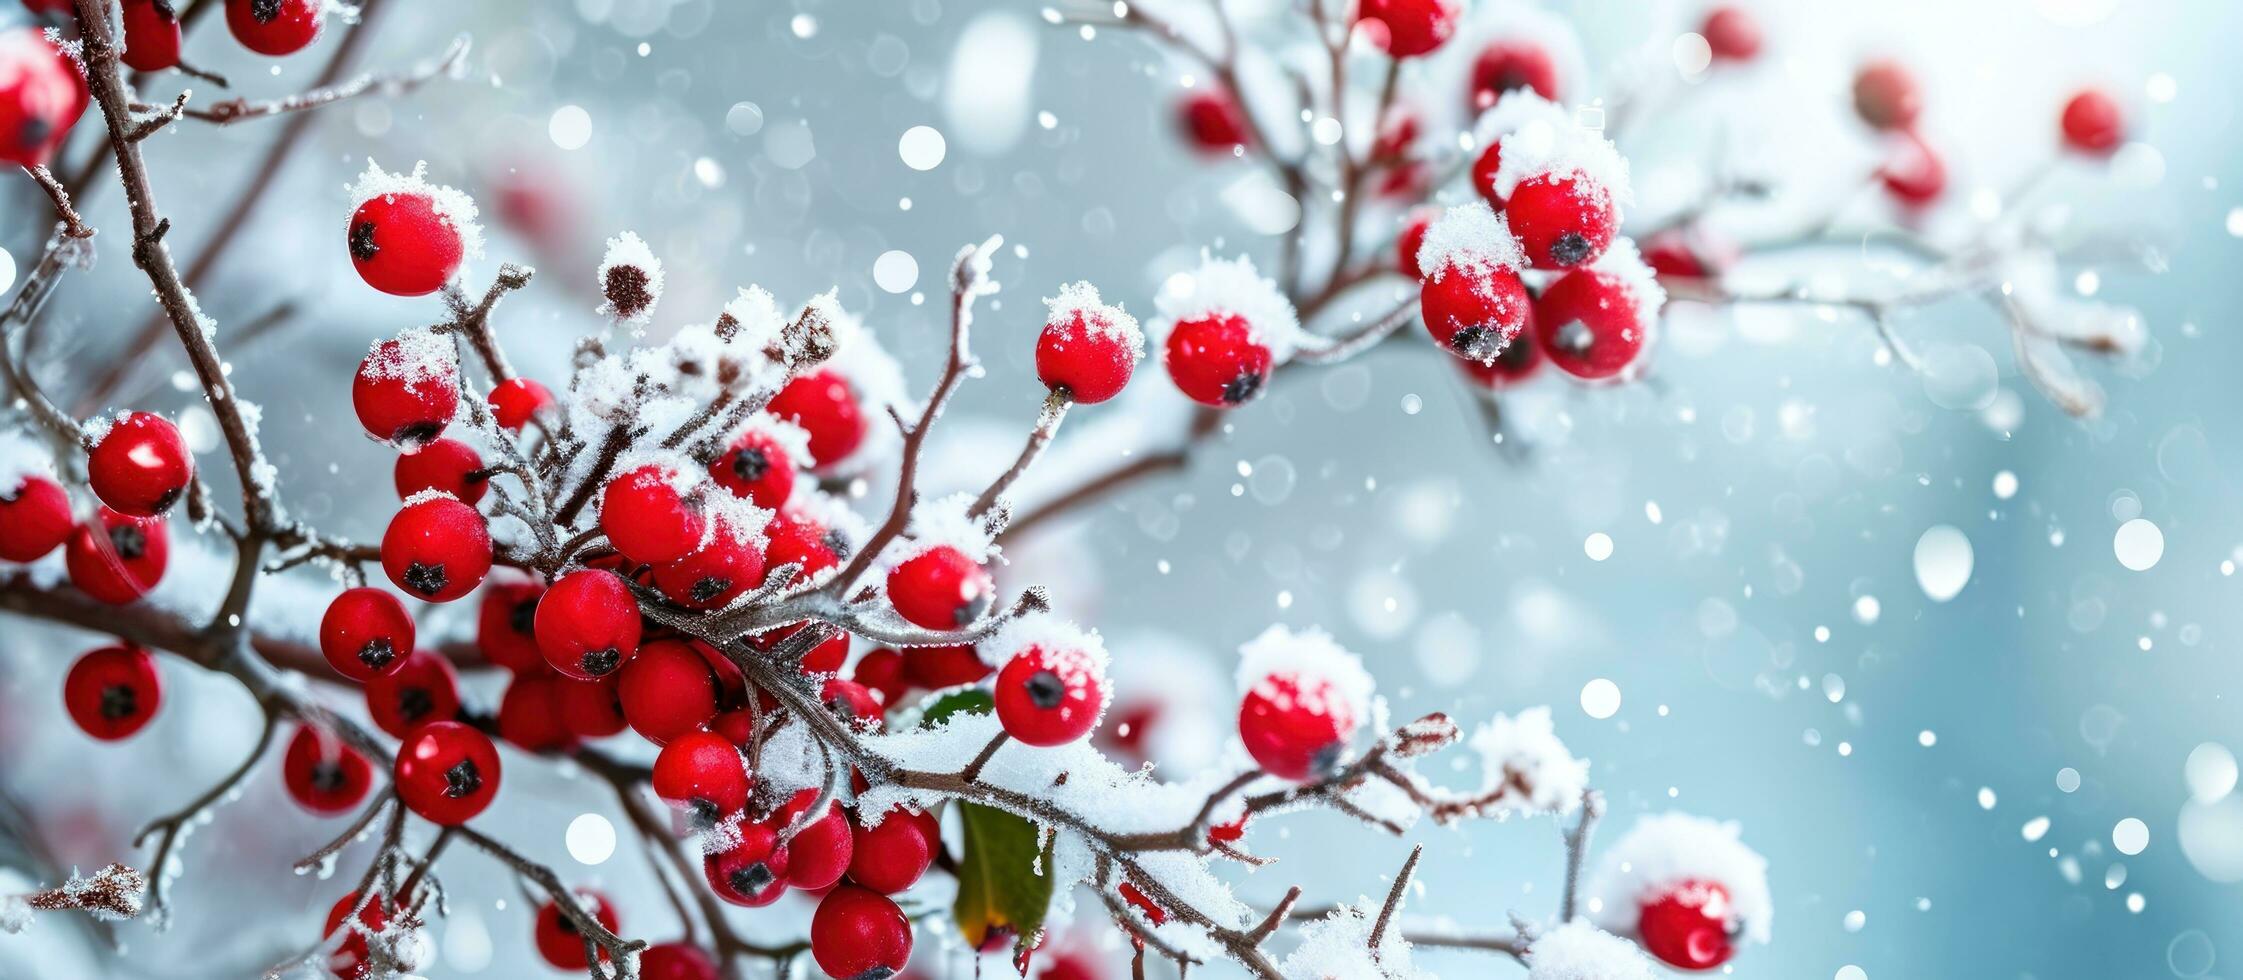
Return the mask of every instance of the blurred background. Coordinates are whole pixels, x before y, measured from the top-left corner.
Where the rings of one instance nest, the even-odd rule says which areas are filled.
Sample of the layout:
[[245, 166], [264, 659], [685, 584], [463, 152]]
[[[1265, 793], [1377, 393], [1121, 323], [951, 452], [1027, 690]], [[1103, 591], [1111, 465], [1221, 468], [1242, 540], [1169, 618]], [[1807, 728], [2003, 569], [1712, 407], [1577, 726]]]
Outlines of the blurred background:
[[[1412, 332], [1363, 359], [1281, 381], [1190, 463], [1009, 549], [1008, 585], [1050, 584], [1064, 610], [1108, 635], [1123, 695], [1163, 685], [1225, 711], [1234, 648], [1272, 622], [1323, 626], [1367, 659], [1400, 717], [1441, 709], [1467, 721], [1544, 703], [1613, 805], [1607, 835], [1670, 807], [1737, 822], [1770, 864], [1776, 940], [1733, 961], [1740, 978], [2243, 976], [2243, 797], [2233, 794], [2243, 718], [2234, 708], [2242, 447], [2234, 430], [2243, 222], [2236, 113], [2243, 72], [2215, 38], [2243, 34], [2243, 7], [2083, 0], [1761, 6], [1768, 48], [1750, 68], [1707, 72], [1675, 44], [1704, 13], [1697, 3], [1579, 0], [1546, 8], [1578, 33], [1586, 76], [1565, 101], [1586, 108], [1623, 80], [1665, 92], [1628, 143], [1644, 218], [1685, 204], [1720, 160], [1778, 180], [1774, 199], [1715, 218], [1741, 236], [1847, 199], [1879, 151], [1847, 106], [1852, 70], [1872, 55], [1904, 59], [1925, 83], [1927, 130], [1949, 157], [1947, 203], [1911, 216], [1870, 198], [1846, 204], [1844, 228], [1915, 222], [1934, 235], [1966, 232], [1988, 200], [2054, 158], [2057, 106], [2082, 84], [2104, 85], [2131, 110], [2135, 140], [2108, 164], [2060, 163], [2033, 200], [2096, 237], [2152, 246], [2064, 272], [2069, 290], [2140, 308], [2152, 341], [2126, 363], [2086, 365], [2110, 400], [2100, 418], [2072, 420], [2016, 375], [2005, 327], [1969, 299], [1911, 311], [1894, 328], [1935, 364], [1923, 376], [1892, 363], [1865, 322], [1807, 311], [1675, 309], [1641, 383], [1592, 390], [1545, 375], [1505, 397], [1502, 447], [1451, 362]], [[1149, 320], [1157, 289], [1205, 248], [1274, 257], [1273, 224], [1247, 162], [1199, 157], [1177, 140], [1172, 112], [1187, 67], [1132, 34], [1052, 26], [1030, 2], [573, 0], [538, 4], [400, 4], [374, 14], [363, 65], [402, 66], [470, 33], [469, 78], [320, 113], [201, 292], [299, 515], [347, 537], [373, 539], [392, 511], [387, 451], [355, 436], [344, 381], [369, 340], [439, 317], [435, 303], [374, 295], [347, 268], [344, 188], [370, 158], [468, 189], [494, 232], [470, 284], [512, 259], [539, 266], [537, 282], [505, 305], [498, 332], [520, 368], [558, 382], [573, 337], [594, 325], [593, 269], [605, 236], [636, 230], [669, 267], [657, 336], [760, 282], [789, 304], [836, 285], [923, 389], [944, 349], [943, 272], [960, 244], [1003, 233], [1002, 294], [978, 331], [987, 377], [967, 386], [947, 421], [945, 480], [975, 485], [1008, 461], [1042, 397], [1029, 364], [1043, 296], [1083, 278]], [[137, 740], [98, 746], [63, 721], [55, 691], [86, 636], [0, 618], [0, 778], [18, 848], [65, 868], [134, 859], [132, 831], [216, 780], [253, 741], [255, 716], [238, 689], [167, 663], [167, 709]], [[292, 808], [269, 766], [187, 843], [173, 930], [124, 925], [116, 955], [60, 919], [0, 940], [0, 976], [249, 976], [312, 941], [342, 882], [289, 875], [287, 865], [338, 829]], [[506, 795], [478, 825], [617, 899], [628, 935], [672, 939], [677, 924], [601, 784], [510, 757]], [[1429, 850], [1413, 912], [1470, 929], [1502, 929], [1505, 908], [1546, 915], [1561, 878], [1558, 826], [1539, 820], [1417, 829]], [[110, 361], [153, 306], [124, 253], [120, 197], [112, 186], [89, 202], [101, 264], [62, 287], [42, 357], [57, 389]], [[1256, 840], [1279, 864], [1233, 879], [1243, 898], [1266, 905], [1296, 882], [1330, 902], [1381, 891], [1409, 846], [1326, 815], [1274, 820]], [[445, 861], [452, 916], [433, 926], [430, 977], [555, 975], [531, 951], [529, 910], [498, 866], [461, 853]], [[148, 144], [177, 254], [190, 260], [280, 127], [269, 121], [165, 133]], [[341, 30], [294, 59], [253, 59], [210, 21], [187, 54], [254, 97], [303, 89]], [[218, 451], [215, 430], [169, 344], [135, 367], [132, 406], [181, 413], [199, 452]], [[36, 258], [50, 215], [30, 182], [11, 178], [0, 196], [0, 279]], [[809, 912], [791, 903], [735, 919], [752, 936], [792, 938]], [[1516, 975], [1509, 961], [1442, 953], [1419, 962], [1449, 978]], [[1160, 412], [1173, 395], [1149, 363], [1131, 398], [1094, 412]], [[1162, 749], [1180, 769], [1214, 755], [1220, 717]], [[1091, 921], [1068, 941], [1111, 951], [1111, 976], [1127, 975], [1113, 930]], [[227, 331], [288, 303], [280, 328], [233, 347]], [[1282, 0], [1234, 3], [1247, 22], [1287, 14]], [[1810, 260], [1841, 276], [1865, 260], [1844, 248]]]

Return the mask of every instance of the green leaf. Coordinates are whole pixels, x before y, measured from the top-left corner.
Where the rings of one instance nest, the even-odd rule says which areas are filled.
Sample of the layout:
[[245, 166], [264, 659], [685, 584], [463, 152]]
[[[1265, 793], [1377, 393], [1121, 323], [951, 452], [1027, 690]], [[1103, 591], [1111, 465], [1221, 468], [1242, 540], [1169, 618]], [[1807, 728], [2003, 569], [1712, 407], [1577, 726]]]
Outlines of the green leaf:
[[988, 691], [972, 688], [963, 688], [942, 694], [923, 706], [921, 714], [920, 728], [932, 728], [961, 712], [969, 714], [990, 714], [993, 710], [993, 697]]
[[964, 848], [959, 870], [959, 888], [952, 912], [967, 942], [978, 949], [993, 929], [1008, 926], [1015, 930], [1016, 944], [1032, 943], [1040, 930], [1053, 896], [1053, 880], [1048, 874], [1037, 874], [1039, 860], [1049, 861], [1041, 852], [1041, 838], [1034, 823], [1010, 813], [977, 804], [958, 803], [958, 809], [964, 828]]

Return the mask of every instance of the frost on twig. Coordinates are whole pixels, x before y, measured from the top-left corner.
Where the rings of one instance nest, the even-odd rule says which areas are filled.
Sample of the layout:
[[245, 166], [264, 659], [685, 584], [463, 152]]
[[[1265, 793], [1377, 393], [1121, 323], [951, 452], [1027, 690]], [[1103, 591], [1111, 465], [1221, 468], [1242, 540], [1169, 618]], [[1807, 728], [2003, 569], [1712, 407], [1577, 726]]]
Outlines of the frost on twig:
[[36, 912], [80, 910], [102, 921], [119, 921], [137, 917], [142, 909], [147, 880], [139, 871], [121, 864], [112, 864], [90, 875], [74, 875], [61, 886], [27, 894], [0, 896], [0, 932], [19, 933], [28, 928]]

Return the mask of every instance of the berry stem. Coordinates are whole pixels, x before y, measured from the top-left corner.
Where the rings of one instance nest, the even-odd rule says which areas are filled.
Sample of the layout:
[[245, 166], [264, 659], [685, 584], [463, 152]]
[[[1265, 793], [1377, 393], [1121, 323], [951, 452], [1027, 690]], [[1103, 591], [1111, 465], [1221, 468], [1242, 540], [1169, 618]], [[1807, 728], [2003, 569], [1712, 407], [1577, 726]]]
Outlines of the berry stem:
[[1577, 896], [1582, 870], [1594, 830], [1605, 809], [1605, 799], [1599, 791], [1589, 790], [1584, 792], [1581, 802], [1581, 814], [1573, 829], [1565, 834], [1566, 869], [1559, 913], [1560, 922], [1569, 922], [1576, 916]]
[[1037, 420], [1021, 453], [1012, 466], [1002, 473], [980, 494], [967, 511], [969, 517], [980, 517], [990, 512], [999, 502], [1004, 492], [1027, 471], [1056, 434], [1073, 402], [1072, 398], [1063, 391], [1055, 390], [1047, 396]]
[[218, 102], [205, 109], [186, 109], [182, 115], [221, 127], [249, 120], [305, 111], [369, 94], [386, 97], [401, 96], [438, 77], [460, 77], [471, 40], [464, 34], [453, 39], [442, 54], [401, 71], [362, 74], [338, 84], [324, 84], [309, 90], [281, 98], [258, 100], [238, 98]]
[[174, 850], [188, 826], [229, 795], [245, 780], [271, 744], [278, 724], [277, 716], [267, 712], [254, 746], [244, 759], [221, 780], [182, 808], [147, 824], [133, 838], [134, 847], [142, 846], [149, 837], [160, 832], [161, 836], [149, 864], [155, 873], [149, 883], [148, 898], [152, 913], [160, 922], [168, 916], [168, 866]]

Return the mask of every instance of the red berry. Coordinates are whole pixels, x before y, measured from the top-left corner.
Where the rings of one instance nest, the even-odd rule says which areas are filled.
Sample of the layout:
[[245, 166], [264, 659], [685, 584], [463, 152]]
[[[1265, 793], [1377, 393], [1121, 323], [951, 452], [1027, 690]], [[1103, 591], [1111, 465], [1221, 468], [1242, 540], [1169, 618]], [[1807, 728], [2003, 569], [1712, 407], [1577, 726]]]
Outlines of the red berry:
[[787, 565], [800, 566], [794, 581], [798, 583], [818, 574], [838, 567], [848, 552], [847, 541], [837, 530], [830, 528], [814, 516], [799, 508], [790, 508], [780, 512], [766, 528], [765, 568], [774, 569]]
[[0, 559], [12, 562], [33, 562], [48, 554], [70, 537], [73, 525], [69, 497], [60, 484], [44, 476], [26, 475], [16, 487], [0, 496]]
[[1263, 389], [1273, 366], [1274, 354], [1245, 318], [1234, 314], [1217, 313], [1177, 322], [1166, 340], [1166, 367], [1177, 388], [1188, 397], [1203, 404], [1220, 407], [1234, 406], [1254, 398]]
[[167, 522], [161, 518], [133, 518], [103, 507], [94, 518], [81, 524], [66, 543], [66, 566], [71, 583], [90, 597], [109, 605], [125, 605], [135, 601], [160, 584], [168, 564], [169, 542]]
[[674, 602], [699, 611], [726, 606], [742, 593], [761, 584], [764, 576], [764, 556], [760, 541], [736, 534], [721, 521], [718, 527], [700, 547], [680, 559], [657, 568], [654, 573], [655, 586]]
[[1142, 335], [1134, 318], [1117, 306], [1103, 305], [1093, 285], [1083, 282], [1062, 287], [1059, 297], [1047, 300], [1051, 312], [1038, 340], [1035, 357], [1039, 380], [1050, 390], [1065, 392], [1076, 401], [1086, 404], [1102, 403], [1118, 395], [1129, 381], [1143, 353]]
[[1595, 270], [1575, 270], [1551, 284], [1535, 302], [1536, 333], [1543, 350], [1557, 367], [1578, 378], [1601, 379], [1618, 375], [1636, 360], [1648, 341], [1650, 319], [1657, 310], [1641, 310], [1638, 295], [1618, 276]]
[[[846, 660], [850, 647], [850, 636], [845, 633], [836, 633], [803, 655], [800, 664], [800, 672], [810, 676], [829, 675], [838, 672]], [[777, 648], [780, 642], [807, 627], [807, 624], [795, 624], [748, 637], [750, 644], [760, 651], [767, 653]]]
[[878, 827], [855, 827], [848, 877], [853, 883], [879, 893], [892, 895], [910, 888], [926, 871], [940, 847], [940, 822], [931, 814], [898, 807], [889, 811]]
[[721, 972], [715, 960], [699, 947], [683, 942], [674, 942], [650, 946], [639, 955], [639, 980], [718, 980]]
[[0, 160], [26, 167], [44, 166], [61, 145], [90, 101], [84, 78], [74, 62], [36, 29], [25, 28], [0, 32], [0, 135]]
[[613, 673], [639, 652], [642, 624], [638, 607], [622, 577], [601, 569], [582, 569], [565, 575], [545, 592], [534, 616], [534, 632], [539, 650], [548, 664], [566, 675], [583, 681]]
[[1696, 279], [1710, 278], [1718, 274], [1717, 264], [1712, 255], [1702, 253], [1692, 240], [1692, 236], [1679, 231], [1669, 231], [1656, 234], [1642, 243], [1642, 259], [1660, 277]]
[[178, 18], [170, 0], [124, 0], [121, 7], [121, 20], [125, 44], [119, 59], [135, 71], [146, 72], [160, 71], [174, 67], [179, 63], [182, 33]]
[[1153, 902], [1133, 882], [1123, 881], [1117, 887], [1118, 894], [1131, 905], [1137, 908], [1157, 927], [1165, 924], [1169, 913]]
[[823, 898], [814, 914], [810, 932], [811, 953], [821, 969], [831, 977], [864, 980], [893, 977], [903, 969], [910, 957], [913, 939], [909, 921], [892, 900], [867, 889], [845, 885]]
[[402, 802], [415, 813], [436, 824], [448, 826], [460, 825], [485, 810], [496, 795], [501, 777], [500, 758], [490, 739], [475, 729], [456, 720], [427, 723], [402, 738], [394, 769], [394, 786]]
[[1356, 29], [1365, 33], [1371, 43], [1396, 58], [1421, 56], [1436, 50], [1455, 32], [1461, 6], [1458, 0], [1358, 0]]
[[67, 674], [63, 692], [65, 706], [75, 723], [90, 736], [105, 741], [121, 740], [135, 734], [151, 720], [161, 705], [161, 685], [153, 658], [146, 650], [135, 646], [110, 646], [93, 650], [79, 657]]
[[690, 731], [670, 740], [656, 757], [650, 781], [656, 795], [668, 803], [687, 812], [697, 827], [711, 827], [721, 818], [745, 808], [753, 782], [738, 748], [723, 736], [709, 731]]
[[567, 727], [559, 711], [559, 697], [561, 686], [566, 683], [576, 683], [549, 672], [518, 674], [511, 679], [501, 699], [496, 719], [499, 736], [529, 752], [559, 751], [572, 747], [576, 740], [575, 733]]
[[322, 0], [226, 0], [228, 28], [240, 44], [254, 52], [270, 56], [286, 56], [309, 46], [320, 35], [327, 4]]
[[1152, 728], [1160, 719], [1162, 710], [1158, 701], [1148, 700], [1132, 704], [1116, 706], [1112, 710], [1114, 723], [1099, 730], [1097, 741], [1100, 746], [1133, 762], [1140, 764], [1150, 759], [1145, 743]]
[[994, 709], [1005, 731], [1017, 741], [1033, 746], [1048, 747], [1070, 743], [1083, 737], [1097, 724], [1110, 692], [1099, 660], [1083, 649], [1036, 643], [1018, 652], [1000, 671], [994, 687]]
[[133, 412], [115, 420], [88, 452], [88, 484], [102, 502], [120, 513], [138, 517], [156, 516], [168, 510], [183, 494], [194, 474], [193, 460], [176, 426], [160, 416], [144, 412]]
[[636, 733], [660, 746], [703, 725], [717, 714], [717, 683], [708, 661], [684, 641], [664, 639], [648, 643], [619, 671], [618, 692], [624, 716]]
[[453, 720], [458, 714], [461, 706], [455, 673], [448, 660], [430, 650], [416, 650], [392, 673], [368, 681], [365, 686], [368, 713], [377, 726], [394, 737], [403, 738], [421, 724]]
[[1471, 185], [1493, 209], [1502, 210], [1506, 205], [1506, 200], [1496, 189], [1496, 179], [1501, 163], [1501, 139], [1492, 139], [1475, 159], [1470, 172]]
[[1706, 17], [1699, 33], [1706, 39], [1714, 61], [1744, 62], [1752, 60], [1758, 53], [1762, 45], [1762, 31], [1757, 19], [1748, 11], [1738, 7], [1720, 6], [1711, 10]]
[[[807, 890], [823, 889], [838, 881], [849, 866], [853, 851], [853, 836], [847, 820], [839, 806], [829, 802], [824, 812], [804, 826], [786, 845], [789, 855], [789, 864], [785, 876], [790, 886]], [[818, 790], [806, 789], [798, 792], [771, 818], [771, 822], [782, 828], [788, 825], [817, 802]]]
[[352, 384], [353, 406], [363, 427], [374, 439], [409, 449], [426, 443], [440, 435], [458, 409], [457, 362], [449, 341], [424, 331], [414, 331], [395, 339], [378, 341], [363, 359]]
[[1898, 202], [1907, 207], [1921, 208], [1935, 203], [1943, 193], [1946, 185], [1946, 170], [1940, 155], [1929, 144], [1913, 131], [1903, 132], [1891, 159], [1877, 171], [1877, 179]]
[[429, 602], [448, 602], [466, 595], [482, 582], [493, 564], [493, 551], [486, 521], [473, 507], [446, 496], [428, 496], [406, 504], [395, 516], [386, 530], [380, 549], [383, 567], [392, 581], [407, 592]]
[[965, 627], [980, 618], [994, 601], [994, 583], [983, 567], [954, 546], [936, 545], [900, 563], [888, 574], [886, 588], [891, 604], [905, 620], [929, 630], [950, 630]]
[[1204, 151], [1228, 154], [1249, 145], [1248, 122], [1241, 107], [1227, 92], [1196, 88], [1186, 93], [1178, 104], [1178, 121], [1188, 141], [1195, 147]]
[[320, 648], [333, 669], [351, 680], [362, 682], [391, 673], [401, 667], [414, 647], [416, 630], [414, 621], [399, 601], [387, 591], [370, 587], [360, 587], [346, 590], [332, 600], [322, 618], [319, 635]]
[[484, 470], [483, 460], [473, 448], [455, 440], [439, 438], [414, 451], [400, 454], [394, 468], [394, 484], [399, 498], [403, 500], [425, 491], [434, 490], [449, 494], [470, 506], [478, 504], [487, 490], [489, 474]]
[[488, 397], [488, 403], [495, 421], [508, 430], [519, 431], [537, 416], [555, 404], [555, 397], [545, 385], [530, 379], [517, 377], [504, 380], [494, 387]]
[[836, 370], [825, 368], [795, 377], [769, 403], [766, 410], [773, 416], [796, 424], [808, 434], [808, 447], [814, 470], [829, 468], [850, 456], [861, 446], [869, 430], [870, 422], [859, 397], [846, 378]]
[[1519, 181], [1504, 205], [1504, 212], [1531, 265], [1540, 269], [1567, 269], [1593, 262], [1609, 247], [1617, 230], [1618, 215], [1608, 190], [1583, 175], [1544, 174]]
[[883, 721], [882, 702], [866, 685], [834, 677], [826, 679], [821, 687], [820, 698], [829, 711], [851, 727], [866, 730], [878, 729]]
[[347, 245], [354, 267], [367, 284], [384, 293], [401, 296], [421, 296], [435, 292], [454, 278], [467, 250], [460, 230], [440, 206], [433, 192], [397, 190], [371, 196], [358, 205], [347, 226]]
[[1042, 970], [1037, 976], [1037, 980], [1104, 980], [1105, 976], [1089, 953], [1080, 951], [1070, 950], [1059, 952], [1047, 961]]
[[1519, 336], [1490, 361], [1483, 362], [1461, 359], [1457, 362], [1468, 377], [1482, 387], [1490, 389], [1500, 389], [1519, 383], [1532, 376], [1544, 361], [1536, 336], [1536, 327], [1531, 316], [1528, 323]]
[[[346, 980], [359, 980], [369, 974], [371, 968], [369, 943], [366, 933], [382, 933], [388, 928], [388, 917], [382, 896], [378, 895], [367, 901], [356, 917], [357, 922], [328, 955], [327, 968], [333, 975]], [[323, 938], [335, 936], [345, 928], [352, 909], [359, 906], [360, 893], [353, 892], [344, 896], [333, 905], [322, 933]]]
[[1527, 89], [1547, 100], [1555, 101], [1560, 97], [1556, 64], [1550, 54], [1540, 45], [1525, 39], [1500, 39], [1490, 43], [1475, 59], [1472, 69], [1468, 103], [1473, 112], [1483, 111], [1495, 105], [1502, 95], [1510, 91]]
[[1413, 210], [1407, 214], [1396, 244], [1397, 267], [1413, 280], [1422, 280], [1425, 274], [1420, 265], [1418, 257], [1430, 225], [1439, 215], [1439, 208], [1426, 207]]
[[1276, 672], [1257, 682], [1242, 701], [1239, 720], [1240, 737], [1249, 753], [1264, 770], [1280, 778], [1303, 781], [1328, 775], [1336, 766], [1357, 723], [1356, 709], [1329, 680]]
[[778, 841], [776, 828], [768, 821], [749, 821], [744, 816], [733, 819], [721, 837], [728, 845], [704, 856], [704, 873], [713, 893], [726, 902], [747, 907], [763, 907], [775, 902], [786, 891], [790, 854], [789, 848]]
[[[747, 682], [738, 664], [734, 663], [726, 654], [697, 639], [688, 639], [687, 643], [707, 664], [715, 676], [717, 695], [716, 703], [720, 712], [742, 707], [747, 703]], [[766, 699], [764, 703], [773, 704]]]
[[747, 499], [758, 507], [774, 510], [782, 508], [792, 493], [797, 478], [797, 463], [792, 454], [770, 430], [761, 428], [751, 428], [742, 432], [709, 467], [710, 478], [735, 496]]
[[1524, 285], [1515, 271], [1498, 265], [1473, 263], [1468, 269], [1453, 262], [1434, 271], [1421, 287], [1421, 318], [1428, 331], [1444, 350], [1468, 361], [1490, 362], [1518, 339], [1531, 317], [1531, 304]]
[[1911, 129], [1915, 124], [1922, 110], [1922, 94], [1916, 80], [1909, 70], [1896, 61], [1881, 59], [1864, 64], [1854, 79], [1852, 92], [1856, 113], [1872, 128], [1890, 131]]
[[284, 784], [291, 798], [306, 810], [318, 815], [335, 815], [354, 809], [366, 796], [372, 785], [372, 768], [365, 757], [328, 730], [308, 724], [299, 727], [286, 750], [282, 769]]
[[2064, 143], [2073, 150], [2092, 155], [2108, 155], [2118, 148], [2125, 136], [2125, 122], [2121, 106], [2107, 93], [2098, 89], [2087, 89], [2076, 94], [2065, 104], [2061, 117], [2061, 127]]
[[1718, 883], [1687, 879], [1642, 906], [1637, 928], [1644, 950], [1671, 966], [1684, 970], [1710, 970], [1725, 964], [1734, 953], [1729, 924], [1734, 915], [1727, 889]]
[[931, 647], [913, 647], [904, 652], [905, 675], [915, 686], [936, 690], [978, 682], [996, 669], [982, 658], [977, 649], [969, 644]]
[[476, 642], [485, 659], [513, 671], [544, 670], [547, 665], [539, 651], [534, 631], [535, 616], [546, 587], [537, 582], [516, 579], [491, 582], [482, 592], [477, 621]]
[[617, 683], [613, 676], [585, 682], [561, 675], [555, 697], [555, 706], [564, 727], [579, 738], [602, 738], [620, 733], [628, 726], [623, 714]]
[[599, 509], [600, 526], [617, 552], [637, 564], [658, 565], [681, 559], [700, 544], [707, 526], [698, 500], [692, 498], [685, 474], [664, 466], [651, 464], [632, 469], [609, 480], [604, 489]]
[[853, 668], [851, 679], [872, 692], [884, 708], [896, 706], [912, 686], [905, 675], [903, 655], [895, 649], [877, 648], [866, 653]]
[[[541, 956], [553, 967], [564, 970], [583, 970], [587, 967], [586, 938], [574, 921], [562, 912], [558, 903], [548, 900], [538, 909], [535, 927], [535, 942]], [[611, 934], [620, 928], [619, 918], [604, 895], [590, 890], [578, 890], [575, 895], [578, 903]], [[605, 963], [609, 957], [604, 949], [599, 951], [599, 959]]]

